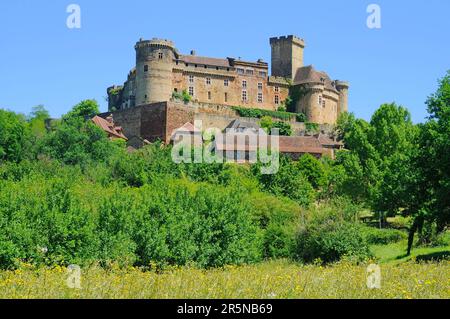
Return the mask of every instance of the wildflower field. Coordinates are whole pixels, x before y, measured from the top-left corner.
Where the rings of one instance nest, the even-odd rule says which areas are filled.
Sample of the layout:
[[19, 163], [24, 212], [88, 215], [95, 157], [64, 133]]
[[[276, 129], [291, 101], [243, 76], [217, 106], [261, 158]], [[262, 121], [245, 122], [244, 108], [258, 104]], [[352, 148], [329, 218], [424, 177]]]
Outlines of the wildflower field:
[[276, 299], [280, 298], [297, 299], [322, 298], [395, 298], [407, 299], [414, 298], [450, 298], [450, 262], [444, 261], [437, 263], [417, 263], [412, 261], [400, 264], [381, 264], [382, 281], [380, 289], [368, 289], [366, 283], [366, 266], [343, 262], [326, 267], [315, 265], [304, 266], [285, 261], [274, 261], [251, 266], [234, 267], [230, 266], [221, 269], [203, 270], [187, 268], [173, 268], [162, 273], [144, 272], [136, 268], [106, 270], [95, 267], [82, 270], [81, 289], [71, 289], [67, 284], [67, 269], [62, 267], [35, 269], [31, 266], [24, 265], [18, 270], [0, 272], [0, 298], [87, 298], [91, 299], [102, 298], [112, 298], [116, 299], [129, 298], [151, 299], [158, 298], [179, 298], [183, 299], [202, 298], [253, 298]]

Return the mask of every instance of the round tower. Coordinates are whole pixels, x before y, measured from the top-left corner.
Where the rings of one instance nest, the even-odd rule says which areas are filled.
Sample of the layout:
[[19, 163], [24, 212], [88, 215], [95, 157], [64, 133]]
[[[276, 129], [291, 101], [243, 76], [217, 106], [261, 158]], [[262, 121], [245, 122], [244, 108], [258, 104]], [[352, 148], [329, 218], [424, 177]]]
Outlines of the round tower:
[[305, 98], [305, 107], [304, 107], [306, 115], [308, 121], [314, 123], [322, 123], [322, 116], [323, 102], [324, 84], [313, 84], [308, 87], [308, 93]]
[[170, 100], [172, 93], [172, 75], [173, 63], [176, 51], [173, 41], [159, 39], [145, 40], [141, 40], [135, 44], [136, 54], [136, 105], [139, 105]]
[[336, 88], [339, 92], [339, 102], [338, 107], [339, 105], [338, 113], [348, 112], [348, 96], [349, 84], [348, 82], [336, 80], [335, 83]]

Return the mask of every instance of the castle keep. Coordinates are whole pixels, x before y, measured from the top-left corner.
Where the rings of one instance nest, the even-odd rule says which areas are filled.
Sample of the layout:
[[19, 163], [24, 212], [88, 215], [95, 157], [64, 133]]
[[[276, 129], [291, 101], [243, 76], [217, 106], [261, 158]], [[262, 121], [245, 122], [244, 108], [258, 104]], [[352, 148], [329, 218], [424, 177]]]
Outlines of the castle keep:
[[[226, 107], [236, 106], [276, 111], [289, 97], [293, 102], [288, 111], [305, 114], [308, 121], [320, 124], [334, 124], [339, 114], [348, 110], [348, 82], [333, 80], [325, 73], [315, 70], [313, 66], [304, 66], [303, 59], [305, 44], [304, 40], [292, 35], [269, 39], [272, 51], [270, 75], [268, 63], [261, 60], [253, 62], [232, 58], [219, 59], [199, 56], [193, 51], [188, 55], [182, 55], [171, 41], [158, 39], [140, 41], [136, 43], [136, 67], [131, 70], [123, 86], [113, 86], [108, 89], [109, 111], [117, 113], [125, 111], [130, 119], [132, 110], [138, 107], [155, 105], [156, 110], [163, 102], [170, 102], [174, 96], [180, 96], [182, 92], [191, 96], [192, 104], [202, 105], [201, 112], [218, 116], [229, 113]], [[128, 123], [121, 123], [125, 130]], [[217, 124], [211, 121], [212, 125]]]

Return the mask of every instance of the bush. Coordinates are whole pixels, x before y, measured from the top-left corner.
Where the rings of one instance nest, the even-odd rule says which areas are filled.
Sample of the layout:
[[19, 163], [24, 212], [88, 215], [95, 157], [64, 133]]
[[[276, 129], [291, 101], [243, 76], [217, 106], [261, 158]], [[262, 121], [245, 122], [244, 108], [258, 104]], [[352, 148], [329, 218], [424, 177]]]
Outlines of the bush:
[[407, 238], [407, 234], [403, 231], [392, 229], [380, 229], [366, 226], [361, 229], [362, 234], [366, 241], [370, 244], [383, 245], [398, 242]]
[[286, 121], [290, 121], [291, 119], [295, 118], [296, 114], [287, 112], [273, 111], [261, 109], [248, 108], [242, 107], [233, 107], [233, 111], [234, 110], [242, 117], [257, 118], [261, 118], [265, 116], [267, 116], [275, 118]]
[[304, 262], [313, 262], [318, 259], [325, 263], [329, 263], [338, 261], [345, 257], [360, 261], [370, 257], [370, 252], [368, 243], [361, 233], [361, 225], [355, 221], [354, 214], [354, 208], [352, 205], [348, 208], [331, 203], [324, 204], [317, 209], [311, 211], [308, 217], [300, 228], [297, 239], [297, 257]]
[[78, 169], [67, 166], [53, 171], [53, 176], [46, 176], [47, 172], [34, 170], [21, 172], [20, 180], [0, 180], [0, 268], [14, 269], [21, 261], [39, 265], [66, 265], [72, 263], [83, 265], [99, 262], [103, 265], [115, 263], [148, 267], [153, 264], [161, 266], [194, 264], [199, 267], [218, 267], [230, 264], [253, 263], [261, 260], [262, 250], [261, 232], [254, 218], [254, 209], [245, 198], [244, 188], [232, 185], [225, 187], [190, 182], [186, 180], [161, 178], [139, 188], [130, 188], [114, 182], [108, 186], [102, 186], [88, 181]]
[[11, 112], [0, 109], [0, 161], [12, 161], [17, 162], [30, 157], [29, 153], [31, 145], [31, 139], [30, 141], [31, 133], [30, 129], [24, 117]]
[[299, 226], [300, 220], [302, 216], [302, 210], [299, 205], [292, 201], [287, 199], [278, 198], [262, 193], [253, 193], [250, 198], [251, 205], [254, 207], [254, 216], [263, 232], [263, 258], [293, 258], [295, 255], [296, 232]]

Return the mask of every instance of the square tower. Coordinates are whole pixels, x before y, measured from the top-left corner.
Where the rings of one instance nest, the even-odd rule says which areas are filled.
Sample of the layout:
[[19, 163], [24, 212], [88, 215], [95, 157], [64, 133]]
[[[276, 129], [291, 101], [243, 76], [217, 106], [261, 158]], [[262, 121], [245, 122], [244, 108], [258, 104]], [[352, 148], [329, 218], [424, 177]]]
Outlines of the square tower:
[[272, 76], [278, 76], [288, 78], [292, 80], [294, 79], [296, 72], [299, 68], [303, 67], [303, 53], [305, 46], [304, 40], [292, 35], [272, 38], [271, 37], [270, 41], [272, 52], [272, 70], [271, 72]]

